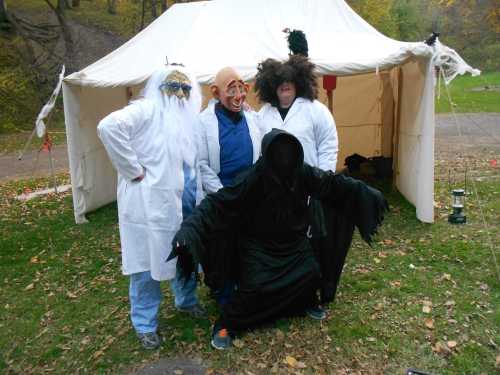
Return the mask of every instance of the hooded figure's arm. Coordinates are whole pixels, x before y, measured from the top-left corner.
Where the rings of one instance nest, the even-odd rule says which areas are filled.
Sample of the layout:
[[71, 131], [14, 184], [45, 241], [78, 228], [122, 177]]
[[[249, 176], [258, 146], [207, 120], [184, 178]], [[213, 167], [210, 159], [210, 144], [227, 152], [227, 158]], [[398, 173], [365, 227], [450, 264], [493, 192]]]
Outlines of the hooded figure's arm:
[[196, 207], [191, 215], [183, 221], [179, 230], [172, 240], [172, 251], [167, 260], [178, 257], [178, 262], [182, 275], [188, 275], [195, 269], [194, 264], [202, 264], [205, 275], [214, 271], [210, 268], [214, 266], [210, 260], [215, 257], [220, 258], [222, 254], [213, 254], [214, 251], [221, 251], [226, 247], [208, 246], [214, 243], [214, 235], [220, 236], [221, 241], [225, 239], [224, 232], [238, 230], [238, 219], [245, 209], [250, 188], [252, 184], [251, 177], [243, 179], [235, 184], [221, 189], [217, 192], [209, 195]]
[[306, 188], [312, 197], [322, 200], [324, 204], [329, 205], [333, 208], [340, 214], [351, 220], [358, 229], [362, 237], [366, 242], [370, 243], [372, 236], [382, 222], [384, 217], [384, 212], [388, 210], [388, 203], [380, 191], [369, 186], [365, 183], [359, 180], [330, 172], [326, 172], [305, 164], [303, 170]]
[[98, 135], [102, 142], [115, 169], [127, 180], [133, 180], [143, 175], [144, 171], [138, 160], [137, 154], [132, 145], [132, 141], [135, 135], [145, 124], [151, 115], [151, 107], [143, 100], [134, 102], [122, 109], [114, 112], [110, 114], [100, 121], [97, 128]]

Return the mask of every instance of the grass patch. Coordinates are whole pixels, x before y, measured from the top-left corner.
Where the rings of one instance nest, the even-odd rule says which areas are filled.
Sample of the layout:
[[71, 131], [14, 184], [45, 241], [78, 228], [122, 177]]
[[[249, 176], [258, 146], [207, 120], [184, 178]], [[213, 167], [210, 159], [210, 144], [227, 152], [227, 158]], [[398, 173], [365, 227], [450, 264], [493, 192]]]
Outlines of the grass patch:
[[[452, 101], [455, 105], [454, 110], [461, 113], [494, 112], [500, 112], [500, 72], [493, 72], [491, 73], [483, 73], [477, 77], [473, 77], [469, 75], [459, 76], [450, 83], [449, 88]], [[436, 99], [436, 113], [446, 113], [452, 111], [444, 85], [442, 82], [441, 91], [441, 97]], [[487, 85], [489, 89], [478, 91], [473, 91], [473, 89], [484, 88]], [[496, 87], [496, 91], [492, 89]]]
[[[392, 208], [373, 248], [369, 248], [356, 236], [344, 273], [337, 300], [330, 308], [329, 319], [320, 323], [303, 318], [280, 320], [276, 325], [243, 335], [239, 345], [228, 352], [213, 351], [209, 346], [210, 321], [187, 318], [174, 310], [172, 296], [166, 282], [162, 289], [166, 297], [161, 309], [160, 325], [166, 340], [158, 353], [140, 350], [129, 321], [128, 282], [121, 274], [116, 204], [111, 204], [89, 215], [90, 223], [83, 225], [74, 225], [70, 194], [52, 195], [22, 203], [13, 198], [27, 186], [33, 189], [49, 185], [47, 179], [0, 184], [0, 275], [0, 350], [3, 354], [0, 373], [121, 373], [141, 363], [173, 356], [202, 357], [216, 370], [228, 369], [266, 374], [274, 370], [286, 374], [290, 369], [285, 362], [286, 356], [292, 356], [307, 366], [301, 373], [329, 373], [333, 371], [358, 371], [370, 373], [403, 373], [404, 369], [411, 367], [441, 374], [494, 373], [500, 322], [498, 308], [499, 288], [487, 235], [482, 226], [475, 201], [469, 198], [467, 210], [469, 225], [453, 227], [446, 222], [449, 198], [448, 185], [437, 181], [436, 198], [440, 205], [435, 225], [422, 224], [414, 218], [414, 208], [389, 187], [385, 189]], [[488, 223], [498, 222], [499, 202], [498, 179], [476, 182]], [[212, 322], [217, 314], [206, 288], [200, 287], [201, 300], [208, 306]], [[500, 233], [491, 229], [492, 243], [500, 243]], [[60, 175], [59, 180], [69, 179], [67, 175]]]

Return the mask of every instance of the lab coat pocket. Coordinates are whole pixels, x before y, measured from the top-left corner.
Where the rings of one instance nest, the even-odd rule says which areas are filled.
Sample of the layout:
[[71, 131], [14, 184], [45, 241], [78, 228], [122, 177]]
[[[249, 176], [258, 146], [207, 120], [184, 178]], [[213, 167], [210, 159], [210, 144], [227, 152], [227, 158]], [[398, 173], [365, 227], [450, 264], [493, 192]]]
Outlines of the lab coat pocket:
[[118, 207], [120, 219], [126, 222], [132, 223], [145, 224], [146, 220], [145, 211], [146, 207], [143, 195], [143, 186], [142, 182], [130, 182], [128, 181], [124, 183], [123, 187], [119, 187], [118, 192]]
[[181, 207], [178, 208], [176, 203], [181, 200], [177, 198], [174, 189], [159, 188], [157, 187], [148, 187], [146, 196], [147, 206], [148, 225], [152, 228], [174, 230], [178, 229], [180, 225], [181, 215]]

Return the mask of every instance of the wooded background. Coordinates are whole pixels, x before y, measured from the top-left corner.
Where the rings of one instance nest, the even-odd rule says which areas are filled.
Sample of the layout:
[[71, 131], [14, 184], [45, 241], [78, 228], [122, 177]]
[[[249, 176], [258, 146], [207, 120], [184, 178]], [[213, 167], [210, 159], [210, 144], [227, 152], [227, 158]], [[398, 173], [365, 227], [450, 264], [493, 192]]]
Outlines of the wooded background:
[[[31, 128], [37, 112], [52, 90], [62, 63], [66, 63], [67, 73], [78, 70], [108, 53], [136, 34], [175, 3], [190, 2], [169, 0], [0, 0], [0, 134]], [[473, 66], [486, 71], [500, 71], [500, 0], [347, 0], [349, 4], [367, 21], [387, 36], [400, 40], [411, 41], [422, 41], [433, 31], [440, 32], [442, 41], [456, 50]]]

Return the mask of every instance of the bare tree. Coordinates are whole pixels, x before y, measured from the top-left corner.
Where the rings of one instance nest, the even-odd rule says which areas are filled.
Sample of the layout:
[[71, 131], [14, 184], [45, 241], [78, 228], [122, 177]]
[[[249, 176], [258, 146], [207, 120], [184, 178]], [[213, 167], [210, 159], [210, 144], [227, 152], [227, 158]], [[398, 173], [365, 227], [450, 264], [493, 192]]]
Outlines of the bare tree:
[[151, 15], [153, 19], [156, 19], [157, 17], [157, 0], [150, 0], [151, 11]]
[[4, 0], [0, 0], [0, 28], [3, 29], [8, 29], [10, 28], [10, 24], [7, 13], [6, 5]]
[[108, 13], [112, 14], [116, 14], [116, 0], [107, 0], [107, 9]]
[[[59, 25], [61, 29], [61, 35], [64, 41], [65, 45], [65, 55], [68, 60], [72, 58], [74, 54], [74, 44], [72, 35], [71, 30], [66, 20], [64, 13], [60, 8], [53, 5], [50, 0], [44, 0], [47, 4], [54, 13], [57, 18]], [[58, 0], [58, 6], [61, 1], [66, 1], [64, 0]]]
[[168, 7], [168, 5], [167, 0], [160, 0], [161, 7], [161, 11], [162, 13], [166, 11]]

